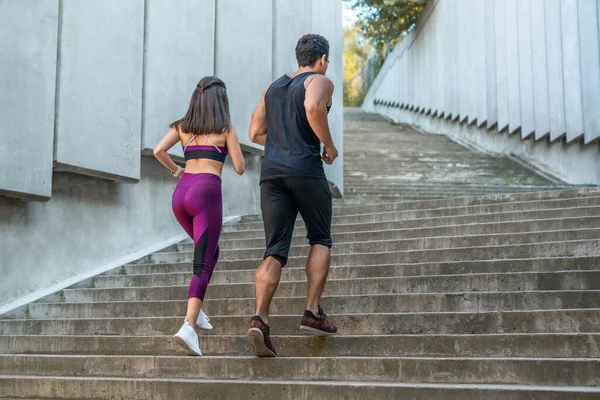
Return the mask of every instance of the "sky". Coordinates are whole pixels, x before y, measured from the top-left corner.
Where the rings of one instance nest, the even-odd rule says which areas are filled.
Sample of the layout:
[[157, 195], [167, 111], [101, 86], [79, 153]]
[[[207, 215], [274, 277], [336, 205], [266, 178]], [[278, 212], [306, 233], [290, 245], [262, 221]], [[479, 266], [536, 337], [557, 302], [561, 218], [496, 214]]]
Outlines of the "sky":
[[353, 25], [357, 18], [356, 14], [355, 13], [352, 9], [349, 2], [343, 2], [343, 26], [345, 27], [349, 27]]

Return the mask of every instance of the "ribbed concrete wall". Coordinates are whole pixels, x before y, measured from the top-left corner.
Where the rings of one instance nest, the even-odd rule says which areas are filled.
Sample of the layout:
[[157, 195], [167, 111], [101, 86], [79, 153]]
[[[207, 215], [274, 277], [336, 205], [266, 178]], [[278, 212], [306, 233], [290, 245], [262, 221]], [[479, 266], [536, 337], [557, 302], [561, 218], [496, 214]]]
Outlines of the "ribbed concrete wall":
[[[153, 147], [168, 130], [169, 123], [183, 116], [196, 83], [202, 76], [217, 74], [228, 86], [234, 124], [246, 152], [247, 173], [239, 178], [228, 161], [223, 172], [225, 217], [259, 213], [260, 148], [248, 142], [247, 133], [250, 115], [268, 84], [284, 73], [296, 70], [294, 46], [301, 35], [312, 32], [325, 34], [333, 47], [330, 75], [338, 85], [330, 118], [337, 144], [342, 150], [342, 51], [341, 0], [321, 1], [261, 0], [242, 5], [238, 0], [133, 0], [129, 1], [105, 0], [0, 0], [0, 191], [0, 271], [6, 279], [0, 280], [0, 303], [110, 264], [116, 258], [172, 240], [182, 233], [170, 210], [170, 196], [176, 181], [151, 155]], [[342, 190], [342, 159], [326, 171], [330, 179]], [[181, 148], [173, 147], [172, 155], [182, 156]]]
[[[599, 22], [600, 8], [598, 0], [435, 0], [430, 2], [420, 21], [388, 58], [366, 98], [363, 106], [366, 110], [380, 112], [398, 121], [415, 123], [428, 130], [436, 130], [468, 139], [491, 151], [514, 153], [572, 183], [600, 183], [600, 165], [597, 142], [600, 137], [600, 37]], [[499, 138], [490, 132], [501, 132], [503, 136]]]

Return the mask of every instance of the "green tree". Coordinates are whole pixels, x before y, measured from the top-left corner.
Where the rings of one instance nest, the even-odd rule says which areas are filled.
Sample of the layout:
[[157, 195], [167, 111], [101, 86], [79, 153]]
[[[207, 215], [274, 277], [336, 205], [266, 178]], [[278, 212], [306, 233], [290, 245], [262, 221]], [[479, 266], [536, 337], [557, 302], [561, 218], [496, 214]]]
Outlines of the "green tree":
[[403, 34], [417, 21], [425, 6], [428, 0], [344, 0], [350, 3], [357, 14], [359, 26], [363, 34], [375, 47], [380, 55], [385, 51], [385, 46], [389, 43], [393, 46], [401, 41]]

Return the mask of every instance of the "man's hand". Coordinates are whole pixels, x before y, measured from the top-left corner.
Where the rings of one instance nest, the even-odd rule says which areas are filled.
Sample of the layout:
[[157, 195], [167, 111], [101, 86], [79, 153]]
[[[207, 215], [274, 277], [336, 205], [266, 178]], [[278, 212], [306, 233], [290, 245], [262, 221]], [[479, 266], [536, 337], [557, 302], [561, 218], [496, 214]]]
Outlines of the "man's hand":
[[325, 147], [323, 151], [322, 158], [322, 159], [326, 164], [331, 165], [339, 155], [337, 148], [333, 146], [330, 148]]

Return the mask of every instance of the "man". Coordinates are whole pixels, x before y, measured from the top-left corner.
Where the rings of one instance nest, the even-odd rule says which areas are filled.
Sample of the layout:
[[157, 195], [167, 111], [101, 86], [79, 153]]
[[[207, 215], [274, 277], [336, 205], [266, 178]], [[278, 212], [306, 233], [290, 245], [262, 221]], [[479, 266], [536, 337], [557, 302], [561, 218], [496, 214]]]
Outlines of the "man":
[[[329, 42], [320, 35], [310, 34], [302, 37], [295, 48], [299, 69], [291, 75], [284, 75], [271, 84], [267, 89], [253, 112], [249, 133], [250, 140], [254, 143], [266, 146], [260, 179], [261, 203], [266, 240], [266, 250], [264, 258], [256, 273], [256, 315], [252, 317], [247, 336], [253, 355], [261, 357], [273, 357], [277, 354], [269, 338], [269, 310], [271, 301], [279, 283], [282, 269], [287, 262], [295, 222], [299, 211], [305, 223], [309, 242], [311, 247], [306, 266], [308, 284], [307, 305], [299, 328], [318, 335], [329, 335], [337, 333], [337, 327], [327, 320], [319, 303], [326, 281], [330, 265], [332, 198], [321, 161], [331, 165], [339, 155], [332, 139], [327, 118], [335, 85], [325, 76], [329, 61]], [[321, 142], [325, 148], [321, 155]]]

